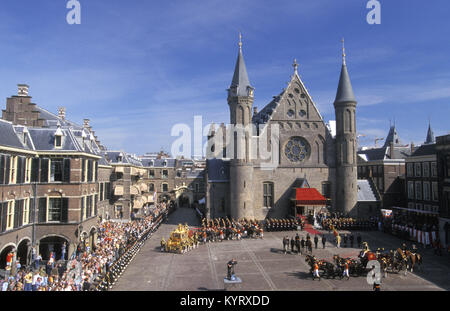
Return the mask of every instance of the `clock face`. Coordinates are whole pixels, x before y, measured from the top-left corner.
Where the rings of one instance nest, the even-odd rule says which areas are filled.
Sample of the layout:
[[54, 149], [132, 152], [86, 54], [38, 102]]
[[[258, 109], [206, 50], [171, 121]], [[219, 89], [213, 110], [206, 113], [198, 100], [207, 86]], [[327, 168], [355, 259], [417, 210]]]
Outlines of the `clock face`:
[[306, 140], [300, 137], [291, 137], [289, 141], [286, 144], [284, 150], [286, 157], [292, 162], [301, 162], [305, 160], [308, 156], [310, 152], [310, 148], [309, 145]]

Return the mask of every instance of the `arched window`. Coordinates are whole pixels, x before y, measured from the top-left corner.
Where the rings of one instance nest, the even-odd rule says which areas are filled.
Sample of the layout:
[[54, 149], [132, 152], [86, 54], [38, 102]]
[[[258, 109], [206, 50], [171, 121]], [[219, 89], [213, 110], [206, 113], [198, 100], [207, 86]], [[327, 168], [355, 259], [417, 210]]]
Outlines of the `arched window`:
[[345, 129], [347, 132], [351, 132], [352, 130], [352, 118], [351, 111], [347, 109], [345, 115]]
[[263, 206], [266, 207], [273, 207], [274, 203], [274, 186], [273, 182], [264, 182], [263, 185]]
[[241, 124], [245, 124], [245, 121], [244, 110], [242, 106], [239, 106], [239, 112], [240, 120]]
[[319, 143], [317, 141], [315, 142], [316, 146], [317, 159], [317, 163], [320, 163], [320, 154], [321, 152]]

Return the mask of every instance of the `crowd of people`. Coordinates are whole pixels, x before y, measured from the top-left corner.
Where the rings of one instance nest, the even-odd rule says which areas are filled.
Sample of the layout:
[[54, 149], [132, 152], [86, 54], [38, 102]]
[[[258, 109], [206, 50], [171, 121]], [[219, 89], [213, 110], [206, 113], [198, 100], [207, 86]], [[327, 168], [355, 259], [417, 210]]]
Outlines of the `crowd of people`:
[[397, 236], [405, 240], [415, 242], [425, 247], [433, 247], [437, 255], [442, 255], [443, 246], [440, 240], [438, 230], [439, 225], [437, 217], [430, 217], [419, 215], [396, 215], [395, 217], [383, 219], [383, 231]]
[[97, 239], [90, 247], [87, 240], [80, 242], [67, 262], [63, 260], [56, 261], [51, 253], [46, 265], [34, 264], [27, 266], [18, 266], [16, 273], [7, 275], [5, 279], [0, 281], [0, 290], [5, 291], [81, 291], [98, 290], [99, 285], [106, 282], [109, 289], [111, 281], [111, 272], [113, 268], [137, 242], [142, 240], [155, 231], [167, 213], [166, 204], [159, 204], [143, 217], [129, 222], [119, 222], [111, 220], [101, 220], [97, 226]]

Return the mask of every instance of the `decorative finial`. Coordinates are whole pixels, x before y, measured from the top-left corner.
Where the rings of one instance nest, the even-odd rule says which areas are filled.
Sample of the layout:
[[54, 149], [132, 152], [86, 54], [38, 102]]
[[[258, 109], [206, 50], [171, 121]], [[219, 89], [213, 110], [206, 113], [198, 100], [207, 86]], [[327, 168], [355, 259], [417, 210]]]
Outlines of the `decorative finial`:
[[242, 35], [240, 31], [239, 33], [239, 48], [241, 51], [242, 47]]
[[341, 41], [342, 43], [342, 48], [343, 56], [342, 54], [343, 60], [343, 65], [346, 65], [346, 58], [345, 60], [346, 55], [345, 50], [344, 39], [343, 37]]
[[298, 65], [297, 61], [296, 60], [295, 58], [294, 61], [294, 62], [292, 66], [294, 67], [294, 72], [297, 73]]

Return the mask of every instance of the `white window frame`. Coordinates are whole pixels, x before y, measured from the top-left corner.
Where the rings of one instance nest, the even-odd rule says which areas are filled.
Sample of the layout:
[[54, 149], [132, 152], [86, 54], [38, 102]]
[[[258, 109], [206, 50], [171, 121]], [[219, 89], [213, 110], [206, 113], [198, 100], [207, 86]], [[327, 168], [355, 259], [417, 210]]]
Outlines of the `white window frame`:
[[422, 185], [421, 181], [416, 181], [415, 184], [415, 196], [416, 200], [422, 200]]
[[7, 202], [7, 215], [6, 219], [7, 223], [6, 226], [6, 230], [10, 230], [13, 229], [14, 225], [15, 207], [15, 200], [10, 200], [5, 202]]
[[[161, 186], [161, 191], [164, 192], [168, 192], [169, 191], [169, 187], [168, 183], [162, 183]], [[167, 185], [167, 191], [164, 191], [164, 185]]]
[[437, 177], [437, 162], [434, 161], [430, 163], [432, 164], [430, 165], [431, 167], [430, 172], [431, 170], [431, 177]]
[[29, 224], [30, 208], [30, 198], [25, 198], [24, 200], [23, 211], [23, 215], [22, 224], [25, 225]]
[[414, 199], [415, 197], [414, 192], [415, 194], [415, 188], [414, 181], [408, 181], [408, 198], [410, 199]]
[[431, 187], [431, 197], [432, 201], [437, 201], [439, 200], [438, 183], [439, 182], [432, 182]]
[[407, 176], [410, 177], [414, 177], [414, 167], [413, 163], [408, 163], [407, 166]]
[[[430, 201], [431, 196], [430, 193], [431, 189], [430, 188], [430, 183], [428, 181], [424, 181], [423, 184], [423, 200], [426, 201]], [[427, 190], [427, 191], [425, 190], [426, 188]]]
[[422, 163], [423, 177], [430, 177], [430, 163], [428, 162], [424, 162]]
[[422, 173], [421, 175], [422, 171], [421, 168], [421, 164], [420, 162], [416, 162], [415, 164], [414, 162], [414, 167], [415, 175], [413, 176], [417, 177], [421, 177]]
[[49, 218], [49, 212], [50, 200], [53, 199], [60, 199], [61, 201], [61, 210], [62, 208], [62, 197], [60, 196], [48, 196], [46, 201], [47, 205], [46, 212], [46, 223], [60, 223], [61, 221], [62, 220], [57, 221], [53, 220], [50, 221]]

